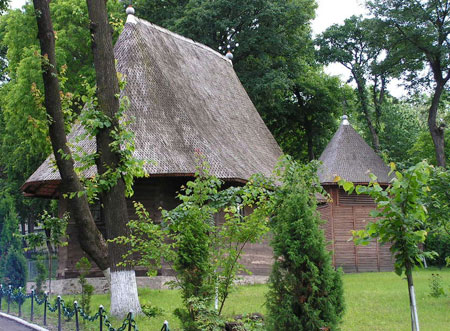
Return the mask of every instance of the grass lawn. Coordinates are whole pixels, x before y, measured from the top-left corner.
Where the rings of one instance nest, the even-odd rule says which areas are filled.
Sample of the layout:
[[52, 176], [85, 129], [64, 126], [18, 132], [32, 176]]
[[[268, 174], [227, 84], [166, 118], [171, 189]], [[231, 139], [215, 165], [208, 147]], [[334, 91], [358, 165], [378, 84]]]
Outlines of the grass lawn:
[[[348, 274], [343, 276], [346, 310], [342, 324], [342, 330], [391, 330], [395, 331], [410, 330], [410, 318], [408, 292], [406, 280], [399, 277], [392, 272], [374, 273]], [[433, 269], [414, 271], [414, 278], [421, 331], [450, 330], [450, 268], [441, 270]], [[179, 291], [173, 290], [161, 290], [139, 289], [141, 304], [150, 303], [163, 309], [163, 315], [152, 319], [138, 316], [137, 323], [140, 331], [160, 330], [164, 320], [168, 320], [172, 331], [179, 329], [179, 323], [177, 319], [172, 313], [176, 307], [181, 307], [181, 301]], [[227, 316], [256, 312], [266, 313], [264, 304], [267, 285], [239, 286], [228, 300], [224, 309]], [[447, 297], [434, 298], [430, 296], [429, 281], [432, 273], [439, 273], [442, 277]], [[109, 310], [108, 295], [95, 295], [92, 300], [92, 307], [97, 307], [102, 303]], [[98, 330], [98, 324], [88, 323], [93, 327], [85, 327], [84, 330]], [[25, 317], [29, 317], [29, 304], [23, 308]], [[64, 330], [73, 330], [73, 323], [67, 323]], [[65, 297], [66, 302], [70, 302], [74, 297]], [[119, 321], [115, 320], [114, 327], [119, 326]], [[56, 321], [54, 312], [51, 323]], [[43, 315], [40, 307], [38, 316]]]

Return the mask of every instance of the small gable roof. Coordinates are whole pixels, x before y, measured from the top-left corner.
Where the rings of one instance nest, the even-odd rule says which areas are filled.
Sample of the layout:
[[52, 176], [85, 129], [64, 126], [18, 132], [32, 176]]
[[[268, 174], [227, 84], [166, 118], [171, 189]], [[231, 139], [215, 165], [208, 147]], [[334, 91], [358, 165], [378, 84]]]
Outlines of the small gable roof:
[[[196, 154], [202, 154], [210, 165], [210, 173], [225, 180], [246, 181], [254, 173], [270, 175], [281, 154], [281, 150], [258, 113], [234, 71], [231, 61], [210, 48], [129, 14], [127, 22], [115, 46], [115, 56], [117, 60], [117, 70], [124, 75], [127, 83], [124, 92], [131, 104], [126, 114], [135, 118], [130, 128], [135, 134], [136, 158], [149, 161], [144, 168], [151, 176], [190, 176], [195, 173], [197, 164]], [[22, 188], [25, 194], [33, 196], [54, 196], [60, 177], [49, 157], [26, 182]], [[91, 152], [95, 150], [95, 140], [85, 140], [80, 143], [84, 150]], [[85, 130], [79, 125], [74, 127], [68, 139], [72, 142]], [[96, 169], [91, 169], [85, 175], [93, 175]]]
[[389, 172], [390, 170], [381, 158], [365, 141], [355, 130], [349, 123], [345, 117], [335, 134], [323, 152], [319, 159], [322, 163], [318, 173], [321, 184], [335, 184], [334, 179], [338, 176], [348, 181], [364, 184], [370, 182], [369, 172], [377, 176], [377, 181], [381, 184], [388, 184], [390, 180]]

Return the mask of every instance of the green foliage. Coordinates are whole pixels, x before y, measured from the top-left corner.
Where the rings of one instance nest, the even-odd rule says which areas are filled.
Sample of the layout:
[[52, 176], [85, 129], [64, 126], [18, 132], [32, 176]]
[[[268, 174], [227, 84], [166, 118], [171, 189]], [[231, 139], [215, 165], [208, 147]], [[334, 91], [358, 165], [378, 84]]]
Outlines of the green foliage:
[[372, 238], [378, 238], [381, 244], [391, 244], [390, 249], [395, 259], [395, 272], [401, 276], [403, 272], [410, 273], [413, 265], [422, 265], [423, 258], [431, 258], [436, 254], [429, 252], [424, 252], [419, 248], [419, 244], [423, 244], [432, 225], [429, 221], [426, 206], [424, 205], [425, 199], [430, 189], [428, 185], [432, 168], [428, 163], [422, 162], [402, 172], [395, 171], [395, 164], [391, 163], [391, 169], [395, 172], [395, 176], [388, 187], [384, 190], [377, 182], [376, 175], [370, 174], [371, 181], [368, 186], [359, 185], [355, 188], [353, 184], [342, 179], [336, 178], [339, 185], [343, 187], [345, 191], [350, 193], [355, 190], [357, 194], [367, 194], [374, 198], [377, 208], [371, 212], [370, 216], [378, 219], [374, 222], [370, 223], [365, 230], [353, 231], [355, 244], [367, 245]]
[[[367, 5], [373, 15], [382, 24], [386, 27], [387, 42], [385, 48], [393, 53], [395, 67], [403, 67], [402, 71], [406, 82], [410, 85], [411, 90], [416, 91], [420, 89], [430, 92], [431, 96], [429, 100], [429, 119], [430, 133], [434, 135], [436, 157], [440, 166], [445, 166], [446, 158], [446, 152], [443, 148], [446, 123], [446, 112], [438, 111], [444, 102], [445, 96], [450, 78], [450, 44], [449, 40], [450, 28], [450, 21], [448, 13], [448, 1], [434, 0], [413, 1], [395, 0], [386, 1], [382, 0], [369, 0]], [[438, 147], [437, 140], [442, 147]]]
[[427, 237], [425, 243], [425, 249], [428, 251], [432, 251], [437, 253], [437, 256], [433, 259], [426, 262], [430, 265], [434, 265], [442, 268], [447, 265], [446, 261], [450, 256], [450, 234], [444, 231], [441, 231], [436, 233], [430, 233]]
[[[415, 164], [425, 159], [431, 164], [436, 165], [437, 161], [432, 139], [429, 132], [423, 129], [418, 135], [415, 141], [410, 146], [410, 148], [407, 152], [408, 156], [413, 164]], [[450, 134], [447, 130], [445, 133], [445, 153], [447, 162], [450, 162]]]
[[14, 288], [22, 287], [23, 289], [26, 285], [27, 277], [27, 264], [26, 259], [22, 252], [12, 247], [8, 252], [5, 259], [3, 277], [5, 283], [12, 286]]
[[[155, 224], [150, 218], [148, 213], [141, 204], [135, 203], [138, 220], [128, 222], [131, 235], [114, 238], [113, 242], [130, 245], [131, 249], [123, 256], [124, 260], [120, 265], [138, 265], [147, 267], [149, 275], [154, 275], [163, 260], [173, 263], [173, 268], [177, 273], [177, 280], [173, 285], [181, 288], [185, 309], [178, 309], [177, 314], [187, 329], [198, 329], [200, 325], [212, 327], [214, 320], [221, 325], [220, 314], [238, 273], [246, 271], [239, 261], [245, 244], [259, 242], [267, 231], [265, 203], [269, 194], [267, 187], [273, 185], [261, 176], [254, 176], [244, 187], [230, 187], [222, 190], [222, 181], [209, 174], [209, 166], [205, 162], [199, 167], [194, 181], [189, 181], [178, 196], [181, 201], [180, 205], [170, 211], [162, 210], [163, 223]], [[212, 313], [209, 307], [216, 293], [220, 304], [219, 310]], [[219, 227], [215, 220], [220, 211], [224, 214], [225, 222]], [[255, 208], [254, 212], [249, 215], [243, 215], [243, 210], [250, 207]]]
[[36, 286], [35, 293], [39, 295], [43, 293], [43, 286], [45, 281], [47, 277], [48, 272], [46, 267], [44, 263], [43, 262], [43, 258], [42, 256], [38, 256], [38, 258], [36, 262], [37, 276], [35, 280], [36, 284]]
[[[225, 302], [231, 290], [238, 273], [246, 270], [239, 262], [243, 250], [246, 244], [260, 241], [267, 231], [265, 203], [269, 194], [267, 187], [270, 183], [260, 176], [253, 177], [244, 187], [231, 187], [221, 191], [222, 181], [209, 174], [209, 168], [207, 164], [203, 163], [196, 174], [195, 180], [187, 183], [178, 197], [181, 201], [181, 205], [170, 211], [162, 211], [163, 219], [169, 226], [176, 251], [173, 267], [177, 274], [177, 284], [182, 290], [182, 295], [186, 308], [184, 312], [179, 309], [178, 314], [181, 318], [188, 318], [182, 322], [193, 329], [207, 316], [216, 320], [216, 315], [220, 316]], [[213, 316], [203, 309], [199, 310], [203, 305], [208, 308], [217, 290], [219, 309]], [[215, 223], [216, 217], [222, 210], [224, 214], [225, 222], [219, 226]], [[240, 212], [246, 207], [251, 207], [255, 208], [254, 212], [245, 216]]]
[[292, 91], [293, 97], [287, 97], [282, 108], [278, 110], [277, 114], [272, 114], [276, 117], [269, 121], [272, 130], [284, 152], [303, 161], [307, 161], [317, 158], [323, 150], [338, 127], [337, 117], [352, 110], [353, 91], [348, 87], [344, 86], [339, 78], [326, 75], [319, 66], [303, 64], [294, 81]]
[[385, 1], [381, 0], [372, 0], [367, 2], [368, 7], [373, 15], [386, 25], [392, 27], [392, 29], [386, 30], [388, 39], [387, 48], [395, 44], [394, 54], [398, 61], [405, 63], [405, 59], [413, 59], [414, 61], [406, 62], [406, 69], [407, 81], [415, 87], [419, 84], [423, 83], [430, 86], [430, 81], [434, 78], [423, 75], [423, 66], [424, 62], [434, 62], [440, 65], [434, 69], [441, 70], [444, 75], [448, 71], [450, 64], [448, 60], [448, 56], [450, 51], [448, 36], [450, 32], [449, 27], [448, 4], [439, 0], [410, 1], [398, 0]]
[[279, 165], [278, 172], [281, 185], [274, 193], [271, 209], [272, 215], [270, 223], [273, 235], [271, 244], [274, 250], [274, 263], [269, 282], [269, 292], [267, 296], [267, 302], [268, 316], [266, 322], [267, 330], [319, 330], [324, 328], [335, 329], [338, 325], [344, 310], [342, 282], [340, 271], [335, 271], [332, 266], [330, 254], [325, 247], [326, 243], [323, 231], [319, 228], [322, 223], [317, 208], [316, 194], [324, 194], [316, 174], [317, 170], [317, 164], [302, 165], [286, 157]]
[[[98, 199], [99, 193], [108, 191], [115, 185], [120, 177], [125, 181], [126, 191], [125, 193], [127, 197], [133, 196], [133, 184], [135, 178], [143, 177], [147, 175], [144, 169], [145, 161], [139, 159], [134, 156], [135, 148], [135, 137], [134, 132], [128, 126], [136, 119], [124, 116], [129, 106], [129, 101], [126, 96], [120, 97], [120, 105], [119, 110], [112, 119], [107, 115], [98, 109], [98, 102], [96, 94], [97, 90], [95, 86], [90, 86], [86, 81], [82, 83], [88, 93], [81, 98], [86, 104], [79, 117], [80, 125], [85, 129], [82, 134], [76, 136], [75, 143], [71, 146], [73, 150], [72, 155], [66, 155], [60, 150], [62, 157], [67, 159], [71, 156], [80, 165], [74, 168], [85, 187], [84, 191], [66, 193], [66, 197], [72, 198], [86, 194], [89, 202], [92, 203]], [[87, 178], [83, 174], [92, 167], [95, 167], [99, 157], [98, 153], [88, 153], [76, 143], [86, 140], [94, 140], [100, 131], [115, 125], [115, 128], [109, 132], [113, 141], [110, 145], [111, 151], [119, 155], [119, 162], [113, 167], [108, 168], [103, 174], [96, 174], [91, 177]], [[122, 75], [117, 73], [121, 92], [126, 84]]]
[[160, 267], [163, 259], [170, 261], [174, 259], [174, 253], [171, 249], [171, 245], [164, 241], [168, 236], [168, 229], [160, 224], [153, 222], [144, 207], [141, 203], [134, 202], [135, 211], [138, 218], [137, 220], [131, 220], [127, 225], [129, 228], [129, 236], [119, 236], [109, 241], [129, 246], [129, 250], [123, 257], [123, 262], [119, 263], [119, 266], [142, 266], [146, 267], [148, 276], [154, 276]]
[[19, 230], [19, 223], [17, 214], [12, 209], [4, 216], [0, 236], [0, 254], [1, 252], [0, 258], [2, 258], [8, 253], [10, 249], [21, 250], [22, 248], [22, 244], [20, 239]]
[[[397, 102], [392, 98], [386, 98], [380, 120], [381, 124], [379, 135], [383, 155], [387, 161], [396, 163], [398, 168], [404, 169], [434, 155], [431, 139], [428, 139], [429, 134], [426, 130], [425, 123], [425, 119], [422, 113], [424, 109], [422, 105], [416, 105], [410, 101]], [[424, 156], [424, 149], [416, 149], [414, 146], [423, 142], [425, 138], [430, 141], [430, 154]], [[425, 131], [426, 137], [421, 133]]]
[[50, 214], [45, 210], [41, 216], [41, 221], [36, 225], [44, 230], [42, 231], [27, 234], [23, 237], [26, 241], [28, 245], [28, 249], [36, 249], [42, 246], [47, 244], [47, 247], [52, 251], [56, 250], [57, 247], [63, 247], [67, 245], [67, 237], [66, 230], [69, 216], [65, 213], [62, 218], [56, 217]]
[[[2, 83], [0, 87], [0, 195], [7, 191], [13, 203], [7, 206], [0, 202], [0, 225], [3, 213], [16, 213], [20, 220], [33, 222], [43, 210], [50, 208], [47, 200], [24, 198], [20, 191], [22, 185], [51, 152], [48, 134], [48, 121], [43, 102], [43, 87], [39, 47], [37, 37], [37, 29], [33, 5], [29, 2], [20, 10], [8, 10], [0, 19], [0, 55], [4, 67], [2, 71]], [[66, 126], [68, 131], [84, 103], [80, 96], [86, 93], [84, 81], [94, 84], [95, 78], [90, 45], [91, 40], [86, 2], [74, 0], [51, 1], [50, 6], [56, 38], [56, 53], [62, 90], [61, 95], [62, 102], [65, 108]], [[116, 0], [107, 2], [115, 40], [122, 28], [125, 12], [121, 3]]]
[[[304, 159], [308, 159], [307, 144], [311, 140], [312, 150], [318, 155], [334, 131], [336, 124], [333, 120], [347, 102], [345, 94], [349, 91], [342, 88], [337, 79], [327, 76], [315, 63], [310, 24], [317, 6], [316, 1], [304, 0], [283, 0], [279, 1], [263, 0], [220, 0], [212, 1], [190, 0], [177, 1], [139, 0], [136, 4], [138, 16], [207, 45], [223, 54], [227, 52], [229, 46], [234, 55], [233, 67], [253, 102], [277, 140], [284, 148], [295, 156]], [[301, 98], [295, 96], [295, 91], [299, 91]]]
[[438, 274], [434, 274], [434, 272], [429, 280], [430, 294], [431, 297], [437, 298], [441, 296], [446, 296], [443, 285], [443, 281], [441, 276]]
[[91, 299], [94, 289], [92, 285], [87, 282], [86, 278], [90, 271], [92, 267], [91, 263], [86, 257], [82, 257], [75, 265], [76, 269], [80, 272], [79, 278], [79, 282], [81, 286], [81, 300], [80, 305], [81, 307], [87, 315], [91, 315]]
[[[224, 329], [225, 323], [224, 318], [220, 316], [216, 310], [210, 307], [210, 303], [207, 301], [194, 296], [187, 299], [186, 303], [189, 308], [187, 310], [179, 308], [175, 309], [174, 313], [180, 320], [182, 324], [184, 330], [190, 330], [194, 331], [198, 330], [213, 331], [220, 331]], [[193, 320], [189, 312], [190, 311], [195, 312], [195, 320]]]
[[160, 316], [164, 312], [162, 308], [152, 305], [149, 303], [150, 304], [145, 304], [141, 306], [143, 314], [150, 318], [156, 317]]

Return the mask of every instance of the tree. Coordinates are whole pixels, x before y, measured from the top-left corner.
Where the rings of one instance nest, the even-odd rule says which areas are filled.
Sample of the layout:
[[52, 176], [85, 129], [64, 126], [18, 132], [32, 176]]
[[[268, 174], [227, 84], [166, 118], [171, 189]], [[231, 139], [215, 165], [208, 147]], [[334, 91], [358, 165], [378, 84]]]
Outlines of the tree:
[[[46, 199], [31, 199], [22, 195], [20, 188], [28, 177], [32, 174], [51, 152], [46, 111], [43, 106], [44, 98], [39, 47], [36, 37], [37, 28], [33, 4], [27, 4], [20, 10], [10, 10], [0, 17], [0, 44], [6, 67], [0, 88], [0, 166], [1, 170], [0, 183], [3, 192], [8, 192], [12, 200], [12, 205], [0, 204], [0, 209], [13, 207], [22, 225], [22, 233], [24, 235], [27, 223], [29, 231], [33, 231], [34, 225], [42, 211], [56, 207]], [[55, 43], [55, 52], [58, 63], [58, 77], [63, 83], [60, 88], [64, 107], [66, 132], [67, 132], [83, 106], [81, 95], [85, 95], [87, 87], [95, 84], [95, 75], [90, 47], [89, 19], [85, 2], [74, 0], [50, 1], [55, 33], [58, 37]], [[114, 39], [119, 34], [124, 13], [123, 6], [117, 1], [107, 1], [110, 12], [110, 19], [114, 28]], [[0, 224], [2, 219], [1, 215], [10, 209], [0, 210]]]
[[[248, 270], [239, 262], [247, 244], [259, 242], [268, 231], [267, 224], [266, 202], [270, 194], [268, 187], [273, 188], [273, 183], [261, 176], [253, 176], [245, 186], [223, 188], [223, 182], [216, 177], [209, 174], [209, 166], [204, 163], [198, 167], [195, 180], [187, 182], [178, 195], [181, 204], [169, 211], [162, 210], [163, 223], [157, 224], [151, 220], [148, 213], [141, 204], [135, 203], [138, 219], [129, 222], [130, 235], [116, 238], [114, 242], [130, 244], [132, 248], [126, 253], [124, 264], [145, 266], [149, 271], [149, 275], [154, 275], [160, 266], [163, 259], [170, 264], [177, 275], [177, 279], [173, 284], [176, 288], [180, 288], [184, 305], [184, 309], [177, 309], [176, 313], [186, 330], [209, 330], [224, 324], [224, 320], [221, 316], [225, 304], [239, 274]], [[252, 213], [244, 214], [244, 208], [248, 211], [249, 207], [253, 208]], [[211, 306], [215, 298], [216, 303], [214, 311]], [[223, 214], [224, 222], [220, 221]]]
[[[45, 108], [50, 119], [49, 130], [53, 151], [62, 182], [62, 193], [69, 196], [68, 205], [69, 212], [77, 224], [81, 232], [80, 241], [81, 246], [93, 259], [102, 270], [106, 270], [110, 265], [115, 276], [111, 275], [112, 303], [111, 314], [121, 314], [133, 309], [136, 313], [140, 311], [136, 285], [134, 278], [117, 276], [121, 273], [116, 273], [118, 260], [117, 250], [111, 249], [112, 257], [109, 261], [107, 244], [96, 226], [91, 213], [85, 189], [74, 169], [74, 163], [71, 151], [67, 144], [61, 103], [59, 82], [57, 76], [55, 50], [55, 39], [48, 2], [44, 0], [34, 0], [34, 7], [40, 15], [36, 15], [42, 58], [42, 67], [45, 95]], [[99, 136], [98, 153], [102, 161], [98, 169], [99, 174], [105, 173], [104, 167], [108, 166], [112, 168], [112, 173], [116, 175], [117, 167], [117, 150], [113, 151], [111, 145], [110, 130], [114, 129], [118, 132], [117, 124], [119, 120], [114, 116], [118, 109], [118, 102], [117, 97], [119, 90], [114, 64], [112, 49], [112, 44], [105, 6], [103, 2], [96, 4], [88, 2], [89, 12], [94, 45], [93, 44], [94, 61], [97, 75], [98, 101], [99, 110], [110, 123], [106, 127], [111, 129], [99, 130], [95, 133]], [[112, 194], [102, 192], [103, 203], [118, 213], [120, 225], [113, 225], [112, 234], [126, 219], [126, 208], [123, 178], [115, 176], [116, 181], [110, 184], [110, 190], [117, 195], [115, 200]], [[129, 300], [116, 300], [122, 296], [117, 292], [124, 289], [131, 291], [125, 295]], [[109, 209], [106, 220], [107, 225], [111, 224], [113, 215]], [[105, 64], [100, 63], [99, 56], [104, 56]], [[131, 272], [124, 272], [129, 276]], [[111, 206], [115, 203], [116, 207]]]
[[[305, 68], [303, 64], [312, 65], [314, 55], [311, 38], [310, 22], [313, 18], [316, 5], [315, 1], [303, 0], [284, 0], [280, 1], [260, 0], [222, 0], [214, 1], [188, 0], [178, 1], [140, 0], [136, 7], [139, 16], [208, 46], [224, 55], [230, 50], [233, 54], [233, 66], [243, 85], [259, 112], [279, 143], [287, 145], [292, 143], [283, 141], [289, 137], [282, 129], [291, 116], [292, 109], [286, 109], [294, 97], [294, 86], [299, 84], [301, 80], [295, 81]], [[298, 138], [304, 132], [295, 134]]]
[[[128, 215], [126, 199], [126, 185], [125, 178], [127, 171], [123, 167], [124, 159], [121, 148], [119, 117], [120, 106], [119, 101], [119, 83], [115, 66], [111, 28], [109, 24], [106, 5], [103, 1], [87, 0], [92, 40], [91, 44], [94, 58], [94, 65], [96, 73], [98, 110], [108, 119], [108, 124], [96, 131], [97, 155], [96, 163], [98, 175], [109, 179], [108, 187], [100, 192], [100, 200], [103, 206], [102, 210], [106, 225], [108, 238], [114, 238], [123, 234], [127, 231]], [[141, 308], [139, 303], [134, 268], [119, 265], [123, 256], [128, 250], [127, 245], [118, 245], [111, 241], [108, 248], [111, 272], [111, 314], [116, 315], [125, 314], [131, 310], [136, 313], [141, 313]]]
[[[383, 59], [384, 44], [383, 31], [378, 31], [374, 19], [362, 19], [362, 17], [353, 16], [344, 21], [343, 25], [333, 25], [317, 38], [316, 43], [319, 47], [318, 54], [319, 58], [322, 62], [327, 64], [336, 62], [341, 64], [351, 72], [351, 76], [356, 84], [359, 103], [370, 133], [372, 145], [378, 154], [380, 151], [380, 147], [379, 136], [381, 111], [386, 92], [386, 86], [390, 75], [392, 74], [391, 67], [385, 63], [389, 57]], [[371, 111], [370, 96], [367, 81], [372, 81], [372, 99], [375, 111]]]
[[[336, 177], [338, 184], [351, 194], [354, 190], [358, 194], [367, 194], [374, 198], [377, 208], [371, 212], [370, 216], [378, 219], [371, 223], [363, 230], [353, 232], [356, 244], [368, 244], [372, 238], [377, 238], [381, 244], [391, 244], [390, 249], [395, 259], [394, 265], [396, 274], [400, 276], [405, 273], [407, 280], [409, 293], [411, 314], [412, 330], [419, 331], [419, 324], [412, 273], [414, 265], [421, 265], [424, 258], [432, 258], [434, 254], [422, 251], [419, 245], [424, 243], [428, 232], [435, 227], [430, 220], [425, 204], [429, 189], [429, 182], [432, 169], [426, 162], [422, 162], [402, 172], [396, 171], [390, 186], [384, 189], [378, 184], [376, 176], [370, 173], [371, 181], [368, 186], [361, 185], [355, 186], [351, 183]], [[395, 172], [395, 165], [391, 162], [391, 169]]]
[[27, 263], [22, 251], [14, 248], [11, 248], [6, 256], [5, 261], [3, 277], [5, 278], [6, 282], [14, 288], [20, 287], [25, 288], [27, 280]]
[[291, 91], [287, 91], [283, 107], [279, 110], [276, 125], [273, 125], [273, 132], [277, 136], [283, 151], [300, 160], [309, 161], [317, 158], [326, 145], [338, 126], [336, 119], [341, 115], [351, 111], [350, 101], [353, 96], [353, 92], [341, 84], [339, 78], [326, 75], [317, 65], [305, 65], [294, 74], [296, 77]]
[[396, 44], [396, 55], [400, 62], [409, 57], [414, 56], [418, 62], [427, 63], [429, 72], [424, 78], [420, 67], [408, 65], [408, 80], [417, 85], [428, 86], [432, 85], [432, 97], [428, 112], [428, 126], [433, 142], [438, 166], [446, 167], [444, 135], [445, 131], [445, 124], [439, 117], [438, 110], [443, 92], [448, 90], [447, 83], [450, 78], [450, 43], [449, 38], [450, 28], [449, 21], [450, 7], [448, 1], [434, 0], [422, 0], [418, 1], [398, 0], [385, 1], [381, 0], [371, 0], [367, 4], [372, 14], [386, 25], [394, 27], [389, 35], [390, 39], [389, 46]]
[[272, 200], [270, 225], [273, 236], [271, 244], [274, 250], [274, 264], [269, 280], [269, 291], [267, 297], [268, 317], [266, 318], [268, 330], [328, 330], [335, 329], [338, 325], [344, 310], [342, 283], [340, 273], [332, 268], [330, 252], [326, 251], [324, 234], [320, 227], [321, 222], [317, 209], [316, 193], [323, 193], [317, 177], [317, 164], [313, 163], [304, 166], [287, 158], [281, 162], [279, 170], [281, 185], [275, 192]]

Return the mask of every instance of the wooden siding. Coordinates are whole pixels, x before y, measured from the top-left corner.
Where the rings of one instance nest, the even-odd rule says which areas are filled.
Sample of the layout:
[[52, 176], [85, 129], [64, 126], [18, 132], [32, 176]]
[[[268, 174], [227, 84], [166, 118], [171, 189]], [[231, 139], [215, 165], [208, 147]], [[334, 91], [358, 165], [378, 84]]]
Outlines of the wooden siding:
[[[156, 221], [161, 221], [161, 214], [159, 207], [166, 209], [171, 209], [177, 206], [179, 202], [176, 198], [177, 193], [182, 185], [186, 183], [189, 177], [153, 177], [150, 179], [145, 179], [137, 180], [134, 187], [135, 194], [128, 202], [128, 210], [130, 219], [136, 219], [136, 217], [133, 205], [133, 201], [138, 201], [142, 203], [149, 213], [151, 218]], [[272, 249], [269, 244], [269, 239], [266, 239], [263, 243], [251, 244], [246, 245], [241, 261], [254, 275], [263, 276], [269, 275], [273, 260], [273, 254]], [[78, 272], [75, 268], [75, 264], [81, 257], [86, 256], [82, 250], [77, 240], [78, 232], [73, 221], [69, 221], [67, 232], [70, 238], [68, 246], [64, 247], [59, 250], [59, 259], [58, 278], [73, 278], [78, 276]], [[173, 272], [168, 264], [164, 263], [162, 267], [157, 274], [166, 276], [173, 275]], [[93, 206], [95, 213], [97, 226], [104, 231], [104, 225], [97, 207]], [[102, 276], [102, 273], [92, 260], [93, 267], [90, 277]], [[66, 209], [66, 202], [61, 199], [59, 204], [60, 214], [62, 215]], [[145, 268], [137, 267], [136, 270], [137, 275], [144, 276], [146, 272]], [[223, 224], [224, 220], [223, 214], [218, 214], [216, 224]], [[247, 207], [244, 211], [245, 215], [252, 211]]]
[[326, 186], [325, 188], [332, 198], [333, 201], [324, 205], [319, 208], [322, 218], [327, 222], [323, 227], [326, 238], [330, 243], [328, 246], [333, 253], [333, 264], [337, 267], [342, 267], [345, 272], [389, 271], [393, 269], [393, 261], [389, 249], [389, 245], [381, 245], [376, 241], [372, 241], [368, 246], [356, 246], [352, 240], [352, 230], [360, 230], [365, 228], [368, 223], [375, 220], [369, 216], [370, 211], [374, 209], [373, 200], [366, 196], [349, 195], [335, 186]]
[[[374, 220], [368, 215], [375, 205], [362, 204], [355, 196], [348, 199], [334, 186], [325, 187], [334, 201], [320, 206], [319, 211], [324, 220], [323, 229], [328, 243], [327, 248], [333, 252], [333, 264], [337, 267], [342, 267], [345, 272], [384, 271], [389, 271], [393, 269], [393, 264], [388, 245], [382, 246], [375, 241], [366, 246], [355, 246], [351, 238], [351, 231], [365, 228], [367, 223]], [[160, 206], [166, 209], [174, 208], [178, 203], [176, 196], [177, 191], [190, 178], [184, 177], [159, 178], [153, 177], [149, 179], [142, 179], [137, 181], [135, 185], [135, 194], [128, 204], [130, 218], [136, 218], [132, 201], [138, 201], [143, 203], [152, 218], [157, 221], [161, 221]], [[273, 258], [273, 251], [269, 244], [269, 237], [261, 244], [249, 244], [245, 247], [241, 262], [255, 275], [266, 276], [270, 274]], [[58, 278], [72, 278], [78, 275], [74, 265], [84, 254], [76, 239], [78, 234], [74, 223], [70, 221], [67, 231], [71, 239], [67, 246], [59, 249], [59, 261]], [[162, 275], [174, 275], [168, 264], [164, 264], [157, 274]], [[104, 226], [99, 211], [95, 212], [98, 227], [104, 232]], [[93, 262], [94, 267], [91, 276], [103, 276]], [[223, 214], [218, 214], [216, 221], [218, 225], [223, 224], [224, 220]], [[65, 211], [65, 201], [60, 199], [60, 214]], [[137, 275], [145, 275], [145, 268], [136, 268]], [[245, 214], [251, 213], [250, 209], [246, 207]], [[356, 201], [351, 205], [349, 201]]]

